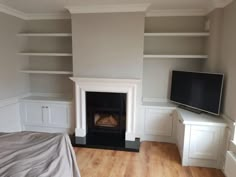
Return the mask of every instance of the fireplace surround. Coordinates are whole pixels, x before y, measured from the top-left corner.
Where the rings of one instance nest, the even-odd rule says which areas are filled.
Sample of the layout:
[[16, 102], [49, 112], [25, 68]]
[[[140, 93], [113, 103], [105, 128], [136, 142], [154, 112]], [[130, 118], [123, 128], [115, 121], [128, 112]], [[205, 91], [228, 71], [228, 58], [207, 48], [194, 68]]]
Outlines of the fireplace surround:
[[90, 92], [113, 93], [122, 93], [126, 95], [126, 108], [125, 115], [126, 119], [125, 130], [125, 140], [130, 141], [135, 141], [135, 135], [136, 113], [137, 91], [138, 84], [140, 83], [140, 80], [134, 79], [120, 79], [98, 78], [89, 78], [74, 77], [70, 78], [75, 82], [75, 91], [76, 95], [75, 99], [76, 105], [76, 122], [75, 137], [85, 137], [88, 132], [86, 102], [86, 94]]

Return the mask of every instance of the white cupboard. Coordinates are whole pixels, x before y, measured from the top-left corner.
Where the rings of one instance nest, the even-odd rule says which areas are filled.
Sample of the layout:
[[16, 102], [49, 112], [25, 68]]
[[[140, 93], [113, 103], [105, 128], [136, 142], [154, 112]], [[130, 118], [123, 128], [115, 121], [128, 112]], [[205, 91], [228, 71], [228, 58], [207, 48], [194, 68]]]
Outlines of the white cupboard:
[[220, 138], [219, 134], [220, 132], [217, 127], [209, 126], [191, 126], [190, 138], [189, 155], [190, 158], [207, 159], [213, 160], [217, 160], [219, 143]]
[[144, 127], [145, 134], [155, 135], [162, 136], [171, 136], [172, 134], [173, 121], [172, 110], [165, 109], [161, 109], [147, 108], [145, 114], [145, 129]]
[[205, 116], [200, 114], [190, 113], [188, 116], [194, 115], [199, 117], [198, 120], [191, 121], [187, 120], [192, 117], [183, 117], [181, 113], [179, 113], [177, 119], [178, 119], [177, 124], [177, 128], [176, 143], [178, 147], [182, 162], [182, 166], [197, 166], [204, 167], [221, 168], [221, 162], [223, 157], [222, 152], [224, 144], [224, 136], [226, 124], [221, 120], [219, 118], [215, 118], [216, 120], [212, 119], [211, 123], [206, 121], [206, 118], [210, 118], [210, 116], [204, 117]]
[[174, 143], [177, 145], [181, 158], [181, 162], [183, 166], [198, 166], [203, 167], [222, 168], [222, 159], [224, 158], [224, 154], [223, 150], [225, 145], [224, 143], [225, 129], [227, 125], [223, 119], [219, 117], [206, 114], [199, 114], [177, 108], [172, 105], [168, 104], [159, 104], [153, 105], [148, 106], [146, 103], [144, 106], [144, 131], [142, 141], [150, 141], [165, 142]]
[[29, 131], [55, 132], [65, 132], [70, 133], [73, 131], [74, 127], [74, 118], [72, 108], [72, 103], [68, 102], [58, 102], [60, 101], [55, 102], [49, 101], [23, 100], [21, 103], [21, 115], [22, 123], [24, 130]]

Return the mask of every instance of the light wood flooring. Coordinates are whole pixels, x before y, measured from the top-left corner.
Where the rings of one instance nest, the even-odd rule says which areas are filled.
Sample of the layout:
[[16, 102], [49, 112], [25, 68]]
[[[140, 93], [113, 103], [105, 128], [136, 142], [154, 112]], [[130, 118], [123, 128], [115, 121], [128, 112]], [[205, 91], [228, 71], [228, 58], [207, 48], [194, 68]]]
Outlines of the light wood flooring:
[[126, 152], [109, 150], [105, 150], [82, 148], [75, 148], [76, 155], [78, 164], [82, 177], [224, 177], [223, 173], [219, 170], [209, 168], [189, 167], [182, 167], [180, 163], [180, 157], [176, 145], [172, 144], [165, 143], [143, 142], [139, 153]]

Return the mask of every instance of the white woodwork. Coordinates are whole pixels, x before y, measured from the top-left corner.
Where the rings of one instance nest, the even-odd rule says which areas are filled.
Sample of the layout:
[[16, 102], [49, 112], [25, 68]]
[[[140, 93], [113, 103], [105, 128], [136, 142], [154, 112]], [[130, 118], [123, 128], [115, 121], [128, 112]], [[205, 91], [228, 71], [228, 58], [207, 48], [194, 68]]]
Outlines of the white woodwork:
[[161, 58], [174, 58], [176, 59], [181, 58], [196, 59], [206, 59], [209, 57], [206, 55], [162, 55], [154, 54], [156, 55], [152, 54], [153, 55], [149, 54], [145, 54], [144, 56], [144, 60], [146, 58], [158, 58], [156, 59]]
[[49, 105], [48, 112], [49, 110], [48, 115], [49, 115], [48, 120], [49, 121], [48, 124], [51, 125], [58, 127], [67, 128], [69, 128], [70, 124], [70, 122], [69, 118], [71, 117], [70, 112], [70, 107], [69, 107], [66, 105], [56, 104], [52, 104], [54, 105]]
[[181, 157], [183, 166], [195, 166], [217, 168], [221, 168], [223, 156], [222, 151], [225, 145], [224, 140], [224, 136], [226, 124], [224, 120], [215, 116], [211, 116], [206, 114], [198, 114], [194, 113], [184, 110], [180, 109], [176, 109], [177, 114], [177, 118], [179, 121], [177, 124], [177, 136], [176, 143], [178, 147]]
[[11, 97], [13, 98], [3, 99], [5, 100], [0, 100], [0, 132], [17, 132], [22, 130], [20, 118], [19, 109], [19, 103], [18, 101], [20, 97]]
[[61, 102], [58, 100], [54, 101], [52, 100], [48, 101], [38, 100], [38, 101], [34, 99], [30, 100], [29, 96], [28, 99], [22, 99], [21, 102], [21, 117], [24, 130], [36, 131], [57, 132], [64, 132], [71, 133], [72, 131], [71, 132], [73, 125], [73, 120], [72, 107], [71, 102], [67, 102], [63, 101]]
[[20, 72], [24, 73], [33, 74], [49, 74], [64, 75], [71, 75], [74, 73], [71, 71], [56, 71], [42, 70], [21, 70]]
[[41, 53], [37, 52], [21, 52], [19, 53], [18, 54], [18, 55], [29, 56], [56, 56], [61, 57], [68, 56], [72, 56], [72, 53], [47, 53], [39, 52]]
[[71, 37], [72, 35], [72, 33], [18, 33], [17, 36], [22, 37]]
[[147, 10], [146, 17], [163, 17], [182, 16], [180, 17], [187, 16], [206, 16], [209, 12], [209, 10], [207, 9], [150, 9], [148, 12]]
[[219, 139], [219, 132], [217, 128], [216, 127], [202, 126], [192, 126], [191, 128], [189, 156], [191, 158], [208, 159], [213, 160], [217, 160], [218, 155]]
[[162, 109], [154, 109], [150, 108], [145, 110], [145, 122], [144, 133], [146, 134], [155, 135], [166, 136], [170, 136], [172, 135], [173, 119], [172, 114], [172, 110]]
[[71, 6], [67, 6], [64, 8], [68, 9], [71, 14], [96, 13], [108, 13], [125, 12], [145, 12], [150, 5], [150, 3], [136, 3], [130, 4], [126, 3], [128, 4], [110, 4], [98, 5], [92, 4], [88, 6], [88, 5]]
[[[223, 118], [206, 114], [199, 114], [191, 112], [186, 110], [180, 109], [170, 103], [150, 103], [144, 102], [143, 105], [145, 111], [144, 118], [144, 134], [142, 138], [143, 141], [149, 140], [161, 142], [166, 142], [173, 143], [173, 139], [175, 139], [174, 143], [176, 143], [180, 154], [181, 160], [183, 166], [195, 166], [217, 168], [222, 168], [222, 162], [224, 158], [224, 153], [221, 152], [225, 149], [224, 137], [225, 133], [225, 129], [227, 125]], [[172, 124], [172, 130], [170, 127]], [[169, 117], [173, 117], [172, 119]]]
[[[105, 3], [98, 5], [92, 1], [87, 2], [86, 4], [84, 0], [69, 0], [71, 1], [54, 0], [53, 3], [48, 1], [38, 1], [22, 0], [20, 1], [10, 1], [10, 3], [7, 1], [1, 1], [0, 6], [0, 11], [7, 14], [20, 18], [24, 20], [55, 19], [60, 19], [71, 18], [65, 11], [64, 13], [64, 8], [70, 6], [72, 12], [107, 12], [130, 12], [143, 11], [147, 9], [137, 4], [134, 4], [134, 1], [130, 0], [124, 1], [121, 5], [119, 0]], [[223, 8], [234, 0], [214, 0], [210, 2], [208, 1], [184, 0], [180, 0], [175, 3], [170, 3], [170, 1], [161, 0], [157, 1], [151, 1], [150, 7], [147, 16], [191, 16], [196, 15], [203, 16], [208, 14], [216, 8]], [[82, 8], [80, 4], [84, 4]]]
[[236, 154], [234, 152], [230, 151], [229, 150], [226, 154], [226, 159], [224, 172], [227, 177], [235, 177], [236, 171]]
[[210, 33], [208, 32], [201, 32], [189, 33], [185, 32], [187, 33], [144, 33], [144, 36], [147, 37], [206, 37], [210, 35]]
[[72, 77], [71, 80], [75, 81], [76, 103], [76, 128], [75, 132], [76, 136], [82, 137], [86, 136], [87, 127], [86, 124], [86, 92], [103, 92], [122, 93], [126, 93], [127, 95], [127, 100], [126, 121], [126, 135], [125, 139], [131, 141], [135, 141], [135, 135], [136, 115], [137, 89], [138, 85], [140, 82], [140, 80], [132, 79], [119, 79], [97, 78], [88, 78]]
[[25, 113], [24, 122], [29, 123], [27, 124], [38, 125], [43, 125], [45, 122], [44, 115], [45, 117], [45, 110], [44, 106], [40, 103], [32, 103], [30, 104], [26, 104], [24, 108]]
[[183, 123], [182, 124], [181, 120], [178, 119], [177, 121], [176, 136], [176, 143], [182, 160], [183, 154], [184, 138], [184, 131], [185, 131]]

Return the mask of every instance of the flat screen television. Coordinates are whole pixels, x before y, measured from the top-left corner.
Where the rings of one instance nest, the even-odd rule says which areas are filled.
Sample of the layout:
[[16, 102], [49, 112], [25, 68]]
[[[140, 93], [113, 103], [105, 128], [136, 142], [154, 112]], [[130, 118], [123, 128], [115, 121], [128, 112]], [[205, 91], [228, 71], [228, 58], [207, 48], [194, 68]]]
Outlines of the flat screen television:
[[173, 102], [198, 110], [206, 112], [217, 115], [221, 114], [220, 113], [221, 99], [223, 85], [224, 75], [222, 74], [200, 73], [196, 72], [176, 71], [172, 71], [172, 79], [170, 99]]

